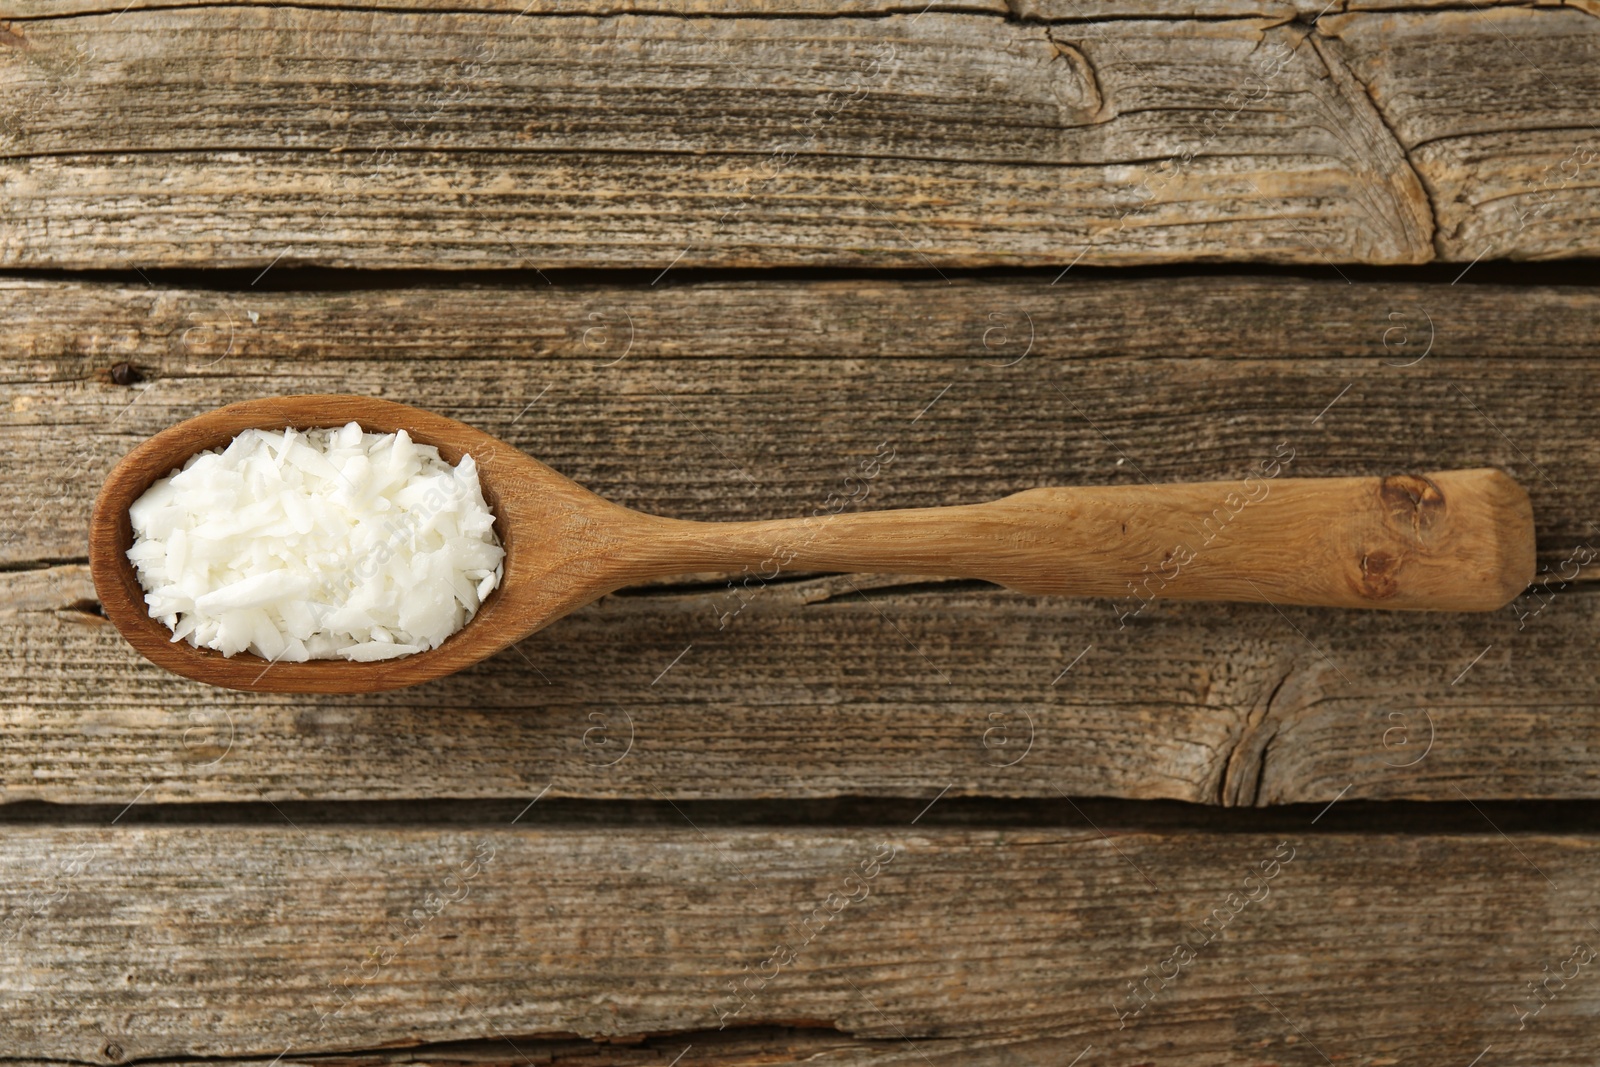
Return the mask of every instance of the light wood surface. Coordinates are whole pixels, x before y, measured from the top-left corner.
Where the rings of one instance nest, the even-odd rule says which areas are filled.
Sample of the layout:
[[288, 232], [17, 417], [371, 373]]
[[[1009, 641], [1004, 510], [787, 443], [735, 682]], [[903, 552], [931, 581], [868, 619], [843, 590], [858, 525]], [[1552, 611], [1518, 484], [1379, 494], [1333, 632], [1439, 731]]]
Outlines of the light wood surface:
[[1397, 610], [1491, 611], [1503, 608], [1528, 587], [1535, 573], [1532, 513], [1526, 492], [1500, 470], [1482, 469], [1360, 478], [1280, 478], [1287, 450], [1234, 482], [1033, 489], [986, 504], [898, 511], [813, 514], [803, 519], [723, 524], [671, 522], [643, 527], [634, 574], [645, 579], [693, 570], [732, 569], [771, 581], [787, 570], [901, 573], [984, 580], [1024, 592], [1107, 597], [1118, 602], [1121, 626], [1161, 598]]
[[366, 268], [625, 267], [643, 270], [809, 265], [938, 270], [1003, 265], [1085, 266], [1206, 260], [1393, 264], [1474, 259], [1491, 240], [1490, 259], [1596, 254], [1591, 128], [1598, 119], [1592, 58], [1600, 20], [1570, 7], [1357, 14], [1295, 23], [1288, 8], [1191, 18], [1131, 18], [1139, 9], [1040, 10], [1063, 23], [1016, 21], [991, 13], [859, 11], [808, 19], [495, 12], [209, 5], [52, 15], [9, 23], [18, 45], [0, 50], [0, 83], [8, 87], [0, 202], [0, 265], [43, 268], [282, 267], [308, 263]]

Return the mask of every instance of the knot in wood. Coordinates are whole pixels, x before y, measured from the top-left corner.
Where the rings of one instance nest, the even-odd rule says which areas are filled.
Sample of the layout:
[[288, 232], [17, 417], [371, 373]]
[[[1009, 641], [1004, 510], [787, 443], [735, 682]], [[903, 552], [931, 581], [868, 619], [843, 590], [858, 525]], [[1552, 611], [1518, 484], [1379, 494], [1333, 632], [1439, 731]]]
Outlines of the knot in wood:
[[115, 363], [110, 369], [109, 374], [112, 382], [118, 385], [125, 386], [131, 385], [143, 380], [144, 376], [137, 367], [126, 361]]
[[1434, 482], [1420, 475], [1398, 474], [1383, 478], [1380, 484], [1380, 494], [1388, 514], [1399, 528], [1410, 531], [1413, 538], [1420, 541], [1444, 515], [1446, 504], [1444, 494]]
[[1360, 591], [1366, 597], [1377, 601], [1391, 597], [1398, 591], [1398, 574], [1401, 564], [1400, 558], [1384, 551], [1369, 551], [1364, 553], [1360, 561], [1361, 576]]

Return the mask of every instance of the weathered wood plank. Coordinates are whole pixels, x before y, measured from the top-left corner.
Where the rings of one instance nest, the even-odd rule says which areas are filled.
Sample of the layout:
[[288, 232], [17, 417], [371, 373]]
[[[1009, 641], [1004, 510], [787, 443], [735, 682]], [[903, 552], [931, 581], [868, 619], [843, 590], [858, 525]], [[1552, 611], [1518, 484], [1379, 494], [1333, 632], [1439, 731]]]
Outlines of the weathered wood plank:
[[[1101, 18], [1139, 18], [1162, 19], [1263, 17], [1312, 23], [1336, 13], [1370, 10], [1399, 10], [1422, 12], [1437, 8], [1459, 6], [1460, 0], [1009, 0], [1018, 18], [1048, 22], [1080, 21]], [[1511, 6], [1525, 8], [1568, 7], [1582, 9], [1594, 0], [1572, 0], [1565, 4], [1560, 0], [1485, 0], [1476, 7]], [[42, 3], [48, 0], [27, 0], [33, 3]]]
[[1201, 259], [1413, 263], [1432, 257], [1430, 208], [1420, 185], [1362, 88], [1280, 18], [1097, 21], [1061, 29], [970, 14], [810, 19], [599, 18], [207, 6], [16, 22], [0, 58], [0, 84], [8, 85], [0, 189], [0, 265], [36, 267], [268, 266], [301, 263], [368, 267], [845, 265], [883, 267], [1156, 262]]
[[[1595, 436], [1598, 292], [1582, 289], [1230, 278], [1087, 280], [1070, 273], [1055, 286], [1038, 277], [923, 283], [893, 281], [379, 290], [327, 294], [174, 290], [0, 280], [0, 457], [22, 480], [0, 498], [0, 564], [78, 558], [98, 481], [134, 442], [202, 410], [274, 393], [347, 391], [404, 400], [480, 425], [621, 504], [688, 518], [764, 518], [804, 514], [838, 492], [874, 509], [975, 502], [1042, 485], [1239, 478], [1286, 440], [1302, 475], [1365, 475], [1405, 469], [1502, 466], [1533, 493], [1543, 567], [1556, 568], [1592, 536], [1600, 502]], [[885, 440], [897, 449], [897, 462], [864, 493], [842, 481]], [[129, 363], [142, 379], [124, 387], [110, 377], [115, 364]]]
[[[1091, 1046], [1094, 1063], [1308, 1064], [1318, 1062], [1465, 1064], [1489, 1046], [1516, 1062], [1587, 1064], [1599, 1015], [1593, 990], [1593, 892], [1600, 856], [1593, 836], [1466, 834], [1164, 833], [1114, 826], [1105, 838], [1063, 805], [1061, 829], [978, 830], [897, 826], [839, 829], [630, 828], [341, 829], [243, 826], [93, 829], [8, 828], [0, 853], [8, 906], [6, 954], [16, 980], [0, 987], [9, 1056], [89, 1063], [216, 1055], [306, 1064], [313, 1053], [511, 1035], [621, 1037], [798, 1023], [871, 1040], [891, 1063], [931, 1050], [944, 1062], [1016, 1062], [1066, 1062]], [[1561, 971], [1581, 943], [1590, 955], [1551, 983], [1539, 1012], [1529, 985]], [[1157, 971], [1142, 1011], [1127, 987]], [[858, 1045], [841, 1060], [878, 1062]]]
[[[1011, 1041], [988, 1038], [855, 1038], [821, 1026], [783, 1026], [683, 1032], [624, 1041], [598, 1041], [505, 1034], [478, 1040], [382, 1049], [301, 1052], [292, 1048], [276, 1062], [276, 1067], [519, 1067], [670, 1067], [675, 1055], [686, 1054], [682, 1063], [703, 1067], [750, 1067], [754, 1065], [819, 1063], [834, 1067], [945, 1067], [1061, 1067], [1075, 1052], [1064, 1039], [1044, 1038]], [[258, 1059], [178, 1057], [161, 1061], [165, 1067], [261, 1067]], [[6, 1067], [60, 1067], [62, 1060], [9, 1059]], [[105, 1047], [124, 1054], [122, 1047], [109, 1039]]]
[[[1459, 5], [1459, 0], [1289, 0], [771, 0], [761, 5], [760, 16], [860, 16], [932, 12], [981, 13], [1035, 22], [1079, 22], [1110, 18], [1139, 18], [1157, 20], [1258, 17], [1310, 21], [1334, 13], [1367, 10], [1426, 10]], [[451, 0], [387, 0], [382, 6], [388, 10], [506, 13], [521, 15], [659, 15], [741, 18], [751, 18], [751, 7], [736, 0]], [[6, 0], [0, 16], [12, 19], [41, 19], [189, 6], [192, 0], [134, 0], [126, 5], [108, 5], [91, 0]], [[1556, 7], [1591, 10], [1596, 0], [1487, 0], [1477, 6]], [[230, 0], [213, 6], [270, 6], [272, 0]], [[326, 6], [360, 9], [369, 5], [353, 0]]]
[[0, 64], [7, 91], [0, 131], [8, 159], [0, 263], [59, 266], [335, 264], [371, 266], [648, 265], [823, 263], [886, 266], [1142, 262], [1205, 258], [1386, 262], [1595, 254], [1595, 17], [1550, 7], [1323, 15], [1310, 30], [1276, 5], [1201, 6], [1142, 21], [1140, 8], [1044, 5], [1019, 12], [1029, 23], [955, 12], [813, 20], [377, 12], [239, 8], [113, 12], [15, 22]]
[[1334, 40], [1329, 45], [1371, 90], [1429, 190], [1438, 225], [1435, 241], [1441, 258], [1467, 261], [1479, 257], [1547, 258], [1596, 253], [1592, 228], [1600, 213], [1600, 24], [1592, 11], [1504, 8], [1414, 14], [1394, 12], [1327, 17], [1317, 25]]
[[[1006, 0], [774, 0], [762, 4], [758, 14], [740, 0], [385, 0], [381, 8], [397, 11], [461, 11], [532, 16], [594, 16], [657, 15], [738, 18], [785, 16], [838, 17], [932, 12], [985, 13], [1001, 17], [1008, 14]], [[4, 17], [29, 20], [93, 14], [114, 14], [123, 10], [144, 11], [186, 6], [193, 0], [134, 0], [126, 5], [109, 5], [89, 0], [5, 0]], [[1154, 0], [1112, 0], [1124, 4], [1115, 11], [1153, 17], [1184, 17], [1186, 12], [1159, 11]], [[1232, 4], [1217, 13], [1255, 15], [1263, 5], [1243, 0], [1197, 0], [1198, 4]], [[270, 6], [270, 0], [227, 0], [211, 5], [218, 7]], [[375, 5], [359, 0], [326, 5], [358, 11]]]
[[1, 617], [0, 799], [114, 803], [147, 789], [145, 800], [372, 799], [554, 795], [628, 798], [777, 796], [1102, 795], [1236, 805], [1327, 802], [1330, 798], [1600, 797], [1599, 681], [1570, 662], [1600, 627], [1600, 601], [1590, 592], [1566, 591], [1533, 616], [1419, 616], [1191, 605], [1149, 608], [1125, 631], [1106, 602], [1035, 599], [976, 588], [896, 592], [868, 579], [822, 579], [769, 587], [722, 632], [716, 614], [739, 604], [727, 591], [611, 597], [476, 668], [423, 687], [369, 697], [266, 697], [199, 688], [142, 661], [89, 606], [94, 593], [81, 566], [5, 577], [1, 585], [54, 605]]
[[[1569, 666], [1600, 625], [1587, 584], [1595, 545], [1595, 292], [1245, 279], [1072, 281], [1052, 287], [1037, 279], [504, 289], [425, 289], [324, 294], [207, 292], [5, 282], [0, 457], [24, 478], [0, 499], [11, 566], [77, 558], [97, 481], [133, 441], [207, 407], [274, 392], [350, 390], [417, 402], [486, 427], [601, 492], [629, 505], [693, 518], [776, 517], [855, 498], [854, 507], [920, 506], [977, 501], [1045, 483], [1236, 478], [1287, 442], [1296, 473], [1341, 475], [1491, 463], [1513, 471], [1533, 492], [1547, 588], [1496, 615], [1402, 616], [1157, 604], [1118, 624], [1129, 604], [1025, 597], [963, 585], [896, 589], [900, 580], [787, 576], [770, 586], [705, 575], [705, 585], [609, 598], [478, 669], [437, 685], [363, 700], [264, 698], [196, 689], [141, 662], [96, 614], [84, 567], [71, 563], [4, 575], [5, 797], [110, 802], [150, 785], [153, 800], [531, 795], [549, 783], [557, 794], [613, 797], [879, 794], [1111, 795], [1250, 805], [1351, 797], [1599, 796], [1596, 679]], [[844, 482], [885, 441], [897, 456], [871, 483]], [[108, 377], [118, 361], [147, 376], [129, 387]]]

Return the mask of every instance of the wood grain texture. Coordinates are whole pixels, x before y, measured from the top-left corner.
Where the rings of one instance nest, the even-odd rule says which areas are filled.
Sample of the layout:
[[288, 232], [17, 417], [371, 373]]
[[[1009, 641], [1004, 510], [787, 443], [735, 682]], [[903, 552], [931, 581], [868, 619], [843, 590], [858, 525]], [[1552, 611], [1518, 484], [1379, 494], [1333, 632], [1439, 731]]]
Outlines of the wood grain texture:
[[16, 22], [0, 63], [7, 99], [0, 187], [0, 265], [24, 267], [243, 266], [307, 263], [360, 267], [841, 265], [914, 268], [1017, 264], [1115, 264], [1207, 259], [1413, 263], [1433, 256], [1430, 210], [1422, 188], [1362, 87], [1279, 17], [1184, 21], [1114, 19], [1055, 28], [976, 14], [807, 19], [538, 16], [209, 6]]
[[[1333, 13], [1366, 10], [1427, 10], [1458, 5], [1460, 0], [1331, 0], [1322, 3], [1315, 0], [771, 0], [761, 5], [760, 17], [789, 16], [835, 17], [898, 14], [914, 16], [924, 12], [981, 13], [1033, 22], [1078, 22], [1109, 18], [1141, 18], [1155, 20], [1259, 17], [1308, 21]], [[395, 11], [463, 11], [560, 16], [670, 15], [684, 17], [751, 18], [750, 6], [737, 0], [388, 0], [381, 7]], [[109, 5], [91, 0], [7, 0], [2, 11], [5, 18], [23, 20], [192, 6], [192, 0], [134, 0], [126, 5]], [[1559, 7], [1590, 11], [1596, 0], [1487, 0], [1477, 6]], [[318, 6], [359, 10], [373, 6], [360, 0], [343, 0]], [[229, 0], [211, 6], [271, 6], [271, 0]]]
[[1574, 660], [1600, 626], [1595, 595], [1569, 588], [1528, 618], [1450, 614], [1426, 618], [1213, 605], [1155, 606], [1120, 631], [1111, 605], [966, 588], [898, 588], [863, 579], [810, 579], [746, 592], [753, 602], [720, 631], [718, 618], [740, 604], [726, 589], [610, 597], [473, 669], [415, 689], [358, 697], [259, 695], [198, 687], [146, 663], [96, 614], [83, 566], [4, 575], [5, 593], [31, 605], [3, 619], [2, 798], [121, 804], [142, 791], [147, 801], [534, 797], [686, 798], [983, 795], [1016, 796], [1099, 795], [1247, 806], [1362, 798], [1597, 797], [1600, 684]]
[[[1, 989], [9, 1056], [91, 1063], [220, 1055], [306, 1064], [318, 1053], [464, 1039], [510, 1037], [509, 1064], [521, 1035], [621, 1038], [707, 1030], [714, 1049], [719, 1023], [836, 1028], [839, 1062], [930, 1062], [1065, 1063], [1092, 1045], [1095, 1063], [1313, 1064], [1322, 1062], [1464, 1064], [1490, 1044], [1514, 1062], [1588, 1064], [1596, 1019], [1590, 914], [1600, 851], [1593, 836], [1384, 834], [1095, 832], [1064, 807], [1060, 829], [977, 830], [891, 826], [846, 829], [578, 828], [389, 829], [264, 827], [7, 829], [0, 864], [11, 897], [6, 952], [25, 981]], [[1570, 959], [1581, 942], [1592, 959], [1519, 1031], [1518, 1004], [1538, 1005], [1527, 986]], [[1170, 976], [1137, 1016], [1127, 987], [1147, 971]], [[701, 1038], [695, 1032], [672, 1048], [656, 1043], [658, 1064]], [[1192, 947], [1187, 964], [1173, 963], [1177, 943]], [[742, 1009], [728, 984], [747, 981]]]
[[1596, 253], [1592, 227], [1600, 212], [1600, 20], [1593, 11], [1506, 8], [1439, 12], [1426, 15], [1393, 12], [1331, 16], [1319, 22], [1319, 30], [1333, 38], [1329, 46], [1369, 88], [1428, 189], [1437, 220], [1436, 245], [1441, 258], [1467, 261], [1479, 257], [1545, 258]]
[[[1555, 570], [1592, 537], [1600, 503], [1595, 447], [1598, 294], [1586, 288], [1347, 283], [1331, 280], [1223, 278], [1094, 280], [1022, 278], [923, 282], [883, 281], [376, 290], [326, 294], [189, 290], [0, 280], [0, 459], [21, 478], [0, 500], [0, 565], [82, 558], [91, 503], [111, 466], [140, 440], [200, 412], [257, 396], [341, 390], [417, 404], [483, 428], [618, 504], [670, 516], [714, 520], [788, 517], [837, 506], [884, 508], [974, 503], [1040, 486], [1238, 479], [1281, 446], [1296, 456], [1286, 475], [1370, 475], [1431, 468], [1493, 466], [1509, 471], [1532, 492], [1542, 569]], [[863, 488], [862, 467], [885, 441], [897, 458]], [[118, 386], [111, 369], [123, 363], [139, 380]]]
[[776, 574], [783, 568], [830, 573], [878, 572], [985, 581], [1025, 593], [1134, 599], [1136, 605], [1157, 598], [1351, 608], [1438, 611], [1498, 611], [1525, 592], [1535, 574], [1532, 516], [1527, 493], [1503, 472], [1487, 468], [1363, 478], [1281, 478], [1282, 460], [1273, 458], [1238, 481], [1037, 488], [980, 504], [864, 512], [750, 523], [647, 523], [638, 528], [638, 547], [617, 551], [639, 578], [658, 578], [712, 568]]
[[[667, 15], [671, 16], [739, 18], [785, 16], [839, 17], [940, 12], [1007, 14], [1007, 0], [774, 0], [762, 4], [758, 14], [740, 0], [390, 0], [379, 6], [359, 0], [342, 0], [317, 6], [360, 11], [376, 6], [393, 11], [441, 11], [543, 16]], [[34, 20], [75, 15], [114, 14], [124, 8], [85, 0], [5, 0], [5, 18]], [[132, 0], [126, 9], [144, 11], [187, 6], [193, 0]], [[1162, 18], [1156, 0], [1123, 0], [1123, 10]], [[1198, 0], [1202, 3], [1234, 3], [1226, 13], [1257, 13], [1248, 0]], [[268, 0], [227, 0], [210, 5], [218, 7], [272, 6]]]
[[[0, 280], [0, 799], [97, 807], [0, 807], [0, 1061], [20, 1067], [144, 1063], [189, 1067], [510, 1067], [514, 1064], [1150, 1065], [1591, 1064], [1600, 1006], [1594, 987], [1600, 845], [1585, 804], [1527, 805], [1525, 798], [1600, 798], [1600, 683], [1586, 656], [1600, 627], [1597, 292], [1582, 288], [1348, 283], [1327, 265], [1594, 255], [1595, 0], [1551, 10], [1459, 10], [1459, 0], [1309, 6], [1305, 0], [958, 0], [782, 0], [755, 19], [725, 0], [535, 0], [403, 0], [300, 5], [0, 0], [0, 91], [0, 267], [249, 267], [191, 290]], [[1271, 456], [1296, 476], [1380, 476], [1451, 467], [1502, 467], [1532, 490], [1540, 577], [1505, 612], [1424, 616], [1019, 595], [974, 582], [711, 572], [617, 592], [467, 672], [398, 694], [306, 698], [198, 688], [140, 661], [101, 614], [84, 558], [88, 505], [115, 460], [158, 428], [229, 401], [297, 391], [359, 392], [418, 404], [484, 427], [620, 504], [707, 521], [976, 502], [1037, 487], [1237, 479]], [[299, 263], [369, 267], [640, 267], [639, 284], [484, 285], [309, 294], [246, 288]], [[1328, 278], [1082, 278], [1089, 266], [1202, 259], [1305, 263]], [[682, 282], [685, 267], [912, 267], [928, 281]], [[1042, 277], [945, 278], [941, 267], [1051, 264]], [[1357, 798], [1447, 800], [1459, 818], [1381, 804], [1345, 821]], [[1065, 797], [1160, 798], [1276, 811], [1232, 812]]]
[[[1076, 281], [806, 283], [302, 293], [177, 291], [6, 281], [0, 455], [25, 478], [4, 495], [6, 618], [4, 796], [113, 803], [149, 785], [154, 799], [363, 798], [565, 795], [616, 797], [992, 794], [1157, 797], [1245, 805], [1360, 797], [1599, 796], [1596, 680], [1573, 659], [1600, 627], [1592, 594], [1596, 505], [1594, 294], [1585, 290], [1235, 279]], [[1117, 625], [1129, 603], [1024, 597], [986, 588], [784, 574], [771, 585], [736, 574], [609, 597], [468, 674], [412, 692], [362, 699], [259, 698], [195, 688], [142, 663], [99, 615], [82, 558], [89, 507], [103, 475], [138, 440], [193, 413], [252, 396], [336, 388], [413, 401], [485, 427], [607, 497], [646, 510], [696, 519], [767, 518], [835, 508], [913, 507], [972, 502], [1062, 480], [1112, 485], [1238, 477], [1286, 443], [1295, 474], [1354, 475], [1486, 462], [1516, 473], [1533, 494], [1542, 572], [1533, 593], [1498, 615], [1405, 618], [1158, 603]], [[896, 458], [869, 480], [862, 467], [886, 441]], [[109, 378], [120, 362], [146, 377], [127, 387]]]
[[[1333, 14], [1370, 10], [1424, 12], [1439, 8], [1460, 7], [1460, 0], [1008, 0], [1018, 18], [1048, 22], [1068, 22], [1107, 18], [1138, 18], [1161, 19], [1262, 17], [1314, 24]], [[1521, 8], [1567, 8], [1586, 9], [1594, 0], [1488, 0], [1475, 6], [1481, 9], [1499, 6], [1513, 6]], [[24, 0], [31, 3], [43, 3], [49, 0]]]
[[0, 42], [1, 265], [62, 267], [335, 265], [372, 267], [833, 265], [949, 268], [1005, 264], [1120, 264], [1203, 259], [1381, 263], [1596, 255], [1597, 4], [1413, 5], [1202, 0], [1173, 7], [1140, 0], [1019, 0], [1015, 11], [981, 3], [950, 12], [887, 0], [795, 1], [758, 19], [714, 1], [507, 6], [487, 0], [479, 11], [423, 0], [382, 9], [140, 4], [117, 10], [17, 2]]

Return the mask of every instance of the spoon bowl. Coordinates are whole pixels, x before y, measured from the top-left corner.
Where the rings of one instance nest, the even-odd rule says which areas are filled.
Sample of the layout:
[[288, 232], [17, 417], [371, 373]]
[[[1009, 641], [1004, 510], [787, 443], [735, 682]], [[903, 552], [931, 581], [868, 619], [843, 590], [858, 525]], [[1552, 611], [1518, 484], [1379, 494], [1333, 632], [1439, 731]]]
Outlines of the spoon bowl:
[[[1533, 520], [1528, 495], [1509, 476], [1488, 468], [1381, 477], [1283, 478], [1294, 453], [1262, 461], [1240, 482], [1030, 489], [989, 503], [880, 512], [843, 512], [845, 501], [800, 519], [707, 523], [652, 516], [609, 502], [497, 438], [457, 421], [409, 405], [359, 396], [309, 395], [253, 400], [214, 410], [162, 431], [136, 447], [110, 472], [94, 506], [88, 535], [91, 573], [106, 616], [141, 654], [159, 666], [194, 680], [244, 691], [362, 693], [419, 684], [477, 663], [587, 603], [632, 582], [698, 571], [740, 569], [764, 582], [785, 570], [868, 571], [984, 579], [1022, 592], [1110, 597], [1118, 629], [1129, 625], [1156, 599], [1219, 600], [1336, 607], [1476, 611], [1501, 608], [1526, 588], [1534, 574]], [[469, 623], [434, 649], [379, 662], [271, 662], [244, 652], [231, 657], [179, 640], [145, 609], [144, 591], [127, 556], [133, 537], [128, 508], [155, 482], [200, 452], [224, 445], [243, 430], [336, 427], [353, 421], [369, 432], [405, 431], [453, 464], [472, 454], [505, 556], [502, 580]], [[881, 452], [853, 469], [869, 484], [886, 458]]]
[[[106, 615], [140, 653], [161, 667], [198, 681], [241, 690], [342, 693], [404, 687], [446, 675], [487, 657], [551, 621], [603, 595], [612, 568], [608, 551], [623, 543], [619, 533], [629, 518], [649, 518], [608, 502], [509, 445], [466, 424], [409, 405], [358, 396], [312, 395], [247, 401], [211, 411], [160, 432], [131, 451], [109, 475], [96, 502], [90, 526], [90, 570]], [[502, 580], [468, 625], [431, 650], [370, 664], [333, 660], [270, 662], [246, 652], [232, 656], [172, 639], [172, 632], [145, 609], [144, 591], [126, 554], [134, 540], [128, 508], [154, 483], [200, 452], [224, 446], [245, 429], [336, 427], [354, 421], [375, 434], [404, 429], [417, 443], [436, 446], [442, 458], [453, 466], [470, 453], [477, 464], [484, 498], [495, 518], [494, 528], [505, 554]]]

